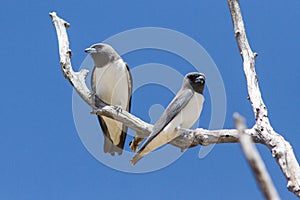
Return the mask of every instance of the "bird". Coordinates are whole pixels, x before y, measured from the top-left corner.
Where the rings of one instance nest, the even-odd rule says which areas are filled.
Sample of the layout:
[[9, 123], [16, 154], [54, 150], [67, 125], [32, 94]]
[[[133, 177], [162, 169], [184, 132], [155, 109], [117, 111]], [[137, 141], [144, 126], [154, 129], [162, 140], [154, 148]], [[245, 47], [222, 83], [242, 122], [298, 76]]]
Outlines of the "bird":
[[191, 127], [197, 120], [200, 116], [204, 100], [203, 92], [205, 84], [205, 75], [201, 73], [197, 72], [191, 72], [185, 75], [181, 88], [162, 114], [158, 120], [154, 125], [153, 130], [150, 135], [130, 161], [132, 165], [135, 165], [139, 160], [152, 151], [169, 142], [179, 136], [187, 129]]
[[[91, 77], [91, 86], [92, 90], [101, 100], [110, 105], [118, 106], [118, 109], [122, 109], [130, 112], [132, 91], [132, 78], [129, 67], [126, 62], [124, 62], [120, 55], [114, 50], [112, 46], [104, 43], [97, 43], [86, 49], [85, 48], [85, 52], [89, 54], [92, 58], [94, 62], [94, 66]], [[110, 153], [113, 157], [117, 152], [120, 156], [123, 151], [127, 133], [127, 127], [122, 124], [122, 123], [110, 118], [103, 116], [97, 115], [104, 137], [104, 153]]]

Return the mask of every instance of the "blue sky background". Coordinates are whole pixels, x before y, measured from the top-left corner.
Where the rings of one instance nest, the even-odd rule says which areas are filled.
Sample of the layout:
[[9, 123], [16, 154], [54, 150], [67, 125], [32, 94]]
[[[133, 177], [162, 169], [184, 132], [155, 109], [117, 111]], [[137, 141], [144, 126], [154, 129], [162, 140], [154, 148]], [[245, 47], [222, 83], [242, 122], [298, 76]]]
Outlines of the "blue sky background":
[[[72, 88], [62, 75], [59, 64], [57, 37], [48, 13], [53, 10], [72, 24], [68, 31], [73, 54], [72, 61], [74, 69], [78, 69], [86, 55], [83, 51], [86, 47], [128, 29], [151, 26], [164, 27], [181, 32], [193, 38], [204, 47], [216, 63], [224, 81], [227, 97], [227, 111], [225, 128], [233, 128], [232, 114], [238, 111], [247, 118], [248, 126], [252, 126], [254, 121], [251, 107], [247, 99], [247, 93], [241, 60], [234, 37], [227, 1], [163, 1], [84, 1], [40, 1], [34, 0], [14, 1], [2, 1], [0, 11], [2, 75], [0, 81], [2, 96], [1, 100], [0, 153], [0, 199], [155, 199], [188, 199], [192, 198], [211, 199], [263, 199], [254, 178], [238, 144], [228, 144], [216, 145], [211, 153], [203, 159], [198, 158], [199, 147], [190, 149], [179, 159], [171, 165], [161, 170], [145, 174], [133, 174], [120, 172], [107, 167], [99, 162], [86, 150], [77, 133], [72, 114]], [[277, 1], [271, 3], [266, 1], [243, 1], [241, 5], [249, 39], [252, 49], [259, 53], [256, 68], [263, 97], [269, 111], [269, 116], [274, 129], [280, 133], [292, 144], [298, 160], [300, 160], [299, 118], [296, 113], [300, 110], [299, 79], [299, 59], [300, 53], [299, 41], [300, 1], [292, 0], [284, 3]], [[192, 70], [188, 63], [167, 53], [151, 50], [133, 52], [124, 56], [124, 60], [133, 68], [138, 65], [151, 62], [166, 64], [181, 72]], [[149, 118], [144, 101], [149, 104], [158, 103], [166, 106], [173, 97], [171, 93], [154, 86], [149, 86], [138, 92], [133, 98], [133, 113], [149, 122]], [[282, 199], [297, 199], [286, 188], [286, 180], [267, 148], [261, 145], [257, 145], [280, 195]], [[210, 116], [209, 99], [201, 116], [200, 126], [207, 128]], [[158, 91], [149, 99], [149, 91]], [[167, 93], [162, 98], [161, 92]]]

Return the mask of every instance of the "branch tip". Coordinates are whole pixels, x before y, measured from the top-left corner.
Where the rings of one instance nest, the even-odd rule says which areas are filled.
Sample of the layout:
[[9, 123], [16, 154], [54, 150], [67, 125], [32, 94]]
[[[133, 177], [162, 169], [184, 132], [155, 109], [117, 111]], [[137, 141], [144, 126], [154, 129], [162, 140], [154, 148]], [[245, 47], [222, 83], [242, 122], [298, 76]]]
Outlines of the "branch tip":
[[53, 17], [57, 16], [56, 12], [50, 12], [49, 14], [52, 19]]
[[236, 111], [233, 115], [234, 120], [235, 124], [236, 127], [238, 131], [244, 131], [245, 128], [246, 130], [245, 119], [245, 118], [238, 113]]

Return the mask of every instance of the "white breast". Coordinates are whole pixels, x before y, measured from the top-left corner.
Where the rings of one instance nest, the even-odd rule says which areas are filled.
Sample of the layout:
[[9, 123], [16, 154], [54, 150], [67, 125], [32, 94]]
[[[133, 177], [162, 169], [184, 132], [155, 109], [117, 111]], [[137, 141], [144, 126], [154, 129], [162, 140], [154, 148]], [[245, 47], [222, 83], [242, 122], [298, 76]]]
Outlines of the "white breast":
[[[129, 87], [131, 87], [131, 83], [129, 79], [129, 73], [125, 64], [122, 59], [120, 59], [109, 65], [102, 67], [96, 67], [93, 72], [92, 79], [92, 88], [99, 98], [110, 105], [114, 105], [121, 106], [123, 109], [128, 111], [130, 95], [129, 92]], [[106, 124], [112, 140], [115, 145], [119, 144], [123, 126], [122, 123], [109, 118], [102, 116]]]
[[167, 139], [171, 139], [171, 140], [178, 136], [183, 132], [181, 131], [177, 131], [176, 127], [180, 126], [182, 128], [188, 129], [196, 122], [199, 117], [201, 113], [204, 100], [204, 96], [198, 93], [195, 93], [189, 102], [173, 120], [163, 129], [162, 133], [164, 136], [165, 134]]
[[125, 109], [126, 109], [130, 97], [129, 90], [130, 84], [128, 79], [129, 75], [125, 64], [122, 59], [120, 59], [109, 65], [102, 67], [98, 67], [94, 70], [92, 78], [92, 88], [100, 98], [107, 103], [114, 105], [118, 105]]

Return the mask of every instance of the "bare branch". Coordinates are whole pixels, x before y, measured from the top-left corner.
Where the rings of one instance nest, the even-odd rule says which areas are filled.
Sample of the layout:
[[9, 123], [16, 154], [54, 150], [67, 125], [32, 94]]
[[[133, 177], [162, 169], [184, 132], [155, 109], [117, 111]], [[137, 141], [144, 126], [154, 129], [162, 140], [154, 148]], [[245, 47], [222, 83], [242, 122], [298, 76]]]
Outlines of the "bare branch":
[[[251, 136], [254, 142], [266, 144], [271, 149], [273, 155], [276, 159], [288, 181], [288, 189], [300, 197], [299, 181], [300, 172], [299, 165], [296, 159], [291, 146], [287, 141], [273, 130], [269, 122], [266, 108], [262, 100], [258, 85], [256, 73], [254, 67], [256, 53], [252, 52], [247, 40], [238, 2], [229, 0], [229, 4], [235, 29], [235, 36], [244, 61], [244, 68], [247, 80], [249, 97], [255, 114], [256, 122], [253, 128], [244, 131]], [[113, 106], [107, 105], [102, 101], [92, 92], [88, 88], [85, 82], [88, 70], [82, 70], [78, 72], [73, 71], [71, 63], [71, 51], [69, 47], [69, 43], [66, 28], [70, 26], [67, 22], [57, 16], [55, 12], [50, 13], [53, 23], [56, 29], [59, 45], [60, 63], [64, 75], [69, 81], [77, 92], [86, 103], [92, 107], [94, 113], [112, 118], [122, 122], [125, 125], [136, 131], [139, 136], [144, 137], [150, 135], [153, 126], [147, 123], [127, 112], [123, 110], [120, 111]], [[238, 132], [234, 129], [230, 130], [211, 130], [198, 129], [192, 130], [187, 134], [180, 136], [171, 142], [171, 144], [180, 148], [183, 150], [190, 147], [198, 145], [204, 145], [220, 143], [228, 143], [239, 142]]]
[[[85, 80], [88, 70], [82, 70], [79, 72], [74, 72], [71, 64], [70, 55], [69, 43], [67, 33], [65, 28], [70, 26], [66, 21], [58, 17], [53, 11], [50, 15], [52, 17], [57, 33], [59, 45], [59, 49], [61, 61], [60, 63], [64, 76], [68, 79], [75, 89], [85, 102], [93, 108], [92, 114], [103, 115], [121, 121], [125, 125], [136, 131], [139, 136], [143, 137], [147, 137], [152, 131], [153, 125], [147, 123], [129, 113], [124, 110], [120, 110], [114, 106], [110, 106], [101, 101], [94, 93], [90, 91], [86, 85]], [[174, 140], [169, 143], [183, 150], [194, 146], [201, 145], [206, 145], [220, 143], [234, 143], [239, 142], [238, 133], [235, 129], [213, 130], [207, 130], [199, 128], [195, 130], [191, 130], [188, 134], [180, 136]], [[259, 135], [255, 129], [250, 129], [245, 131], [252, 137], [254, 141], [259, 142], [260, 140]]]
[[257, 53], [253, 53], [248, 42], [244, 25], [238, 0], [228, 0], [229, 7], [232, 19], [236, 41], [242, 57], [243, 61], [244, 72], [246, 77], [249, 97], [254, 112], [256, 123], [253, 128], [258, 131], [262, 140], [261, 142], [269, 148], [272, 152], [273, 157], [275, 158], [287, 180], [288, 181], [287, 186], [289, 190], [299, 197], [300, 197], [300, 168], [292, 148], [290, 144], [280, 135], [274, 131], [269, 121], [267, 109], [262, 99], [260, 90], [258, 84], [258, 80], [257, 75], [255, 71], [255, 58], [257, 55]]
[[66, 21], [57, 16], [56, 12], [51, 12], [50, 16], [56, 29], [58, 39], [60, 59], [60, 63], [63, 74], [69, 81], [72, 85], [76, 91], [85, 102], [92, 107], [94, 113], [110, 117], [123, 122], [124, 124], [137, 131], [145, 132], [146, 136], [150, 133], [152, 129], [152, 125], [147, 124], [138, 118], [123, 110], [121, 111], [117, 108], [113, 106], [108, 105], [96, 96], [93, 92], [89, 90], [85, 82], [86, 77], [88, 73], [88, 70], [84, 69], [79, 72], [74, 72], [71, 63], [71, 51], [69, 47], [69, 42], [67, 33], [66, 28], [70, 26]]
[[[90, 91], [86, 85], [85, 80], [88, 70], [82, 70], [79, 72], [74, 72], [71, 64], [69, 43], [66, 28], [70, 26], [66, 21], [57, 16], [57, 14], [53, 11], [50, 15], [52, 19], [57, 32], [58, 41], [59, 45], [60, 60], [61, 67], [64, 75], [70, 82], [74, 88], [86, 103], [91, 106], [93, 110], [92, 113], [107, 116], [122, 122], [125, 125], [136, 131], [139, 136], [143, 137], [147, 137], [152, 131], [153, 125], [147, 123], [129, 113], [124, 110], [120, 110], [114, 106], [110, 106], [101, 101], [94, 93]], [[194, 130], [191, 130], [188, 134], [180, 136], [174, 140], [169, 143], [183, 150], [190, 147], [198, 145], [206, 145], [220, 143], [234, 143], [239, 142], [238, 137], [238, 133], [235, 129], [213, 130], [198, 129]], [[252, 136], [254, 141], [259, 142], [260, 138], [255, 129], [250, 129], [245, 132]]]
[[246, 128], [245, 120], [242, 116], [235, 112], [234, 116], [235, 126], [239, 133], [239, 138], [241, 146], [246, 158], [248, 161], [250, 165], [258, 183], [264, 195], [267, 200], [278, 200], [280, 199], [276, 189], [271, 179], [262, 159], [261, 158], [258, 151], [257, 150], [251, 139], [251, 137], [244, 132]]
[[96, 97], [88, 88], [85, 83], [85, 79], [88, 73], [88, 70], [82, 70], [78, 72], [74, 72], [71, 63], [71, 51], [69, 47], [69, 42], [67, 33], [66, 28], [70, 26], [71, 25], [64, 20], [58, 17], [56, 13], [51, 11], [50, 16], [54, 25], [56, 29], [58, 40], [59, 47], [60, 63], [63, 74], [64, 75], [66, 79], [68, 79], [82, 99], [93, 108], [97, 108], [95, 101], [96, 102], [98, 102], [99, 106], [103, 106], [107, 105], [99, 99], [97, 99], [98, 101], [96, 101]]
[[[120, 121], [125, 125], [136, 131], [139, 136], [143, 137], [147, 137], [152, 131], [153, 125], [147, 123], [129, 113], [124, 110], [120, 110], [113, 106], [108, 105], [99, 99], [93, 92], [89, 90], [86, 84], [85, 79], [88, 73], [88, 70], [82, 70], [79, 72], [74, 72], [71, 62], [71, 51], [69, 47], [69, 43], [66, 28], [71, 25], [56, 15], [55, 11], [50, 13], [53, 23], [56, 29], [58, 40], [59, 45], [60, 63], [63, 74], [69, 81], [80, 96], [87, 104], [91, 106], [93, 110], [92, 113], [99, 115], [103, 115], [114, 119]], [[197, 130], [192, 130], [189, 134], [180, 136], [171, 142], [169, 143], [183, 150], [192, 146], [200, 145], [205, 145], [217, 143], [221, 143], [238, 142], [237, 131], [235, 130], [213, 130], [213, 131], [201, 129], [195, 129]], [[255, 141], [258, 141], [258, 135], [254, 133], [256, 131], [250, 131], [253, 136]]]

